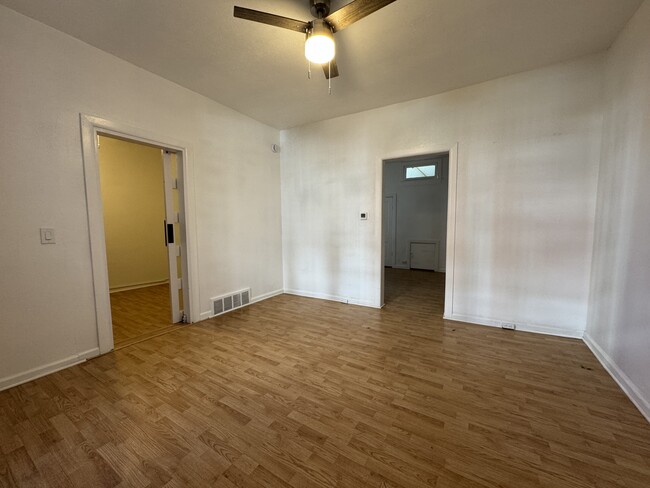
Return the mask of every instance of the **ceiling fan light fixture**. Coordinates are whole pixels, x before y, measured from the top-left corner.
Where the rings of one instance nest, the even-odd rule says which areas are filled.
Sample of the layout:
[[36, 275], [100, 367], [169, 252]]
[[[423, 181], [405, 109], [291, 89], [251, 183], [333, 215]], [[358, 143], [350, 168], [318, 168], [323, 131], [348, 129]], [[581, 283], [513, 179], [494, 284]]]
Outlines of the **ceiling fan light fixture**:
[[317, 19], [313, 21], [313, 26], [307, 33], [307, 38], [305, 44], [305, 55], [308, 60], [315, 64], [324, 64], [330, 62], [335, 56], [335, 43], [333, 37], [332, 30], [326, 22], [321, 19]]
[[[321, 65], [325, 76], [328, 80], [340, 76], [335, 56], [336, 46], [333, 38], [333, 34], [364, 18], [376, 11], [396, 1], [397, 0], [348, 0], [347, 4], [330, 14], [331, 0], [309, 0], [311, 14], [316, 18], [309, 22], [251, 9], [237, 6], [234, 7], [234, 17], [265, 24], [301, 33], [306, 34], [305, 49], [305, 56], [311, 63]], [[311, 68], [309, 74], [311, 78]]]

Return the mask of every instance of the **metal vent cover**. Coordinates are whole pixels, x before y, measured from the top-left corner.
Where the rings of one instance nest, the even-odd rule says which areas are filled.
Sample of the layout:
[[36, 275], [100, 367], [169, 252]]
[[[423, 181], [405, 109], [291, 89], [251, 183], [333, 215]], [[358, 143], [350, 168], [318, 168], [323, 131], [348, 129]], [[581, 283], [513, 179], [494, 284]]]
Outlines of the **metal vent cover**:
[[213, 311], [214, 315], [216, 315], [220, 314], [224, 311], [223, 308], [223, 300], [221, 299], [215, 299], [213, 302]]
[[231, 310], [238, 309], [251, 303], [251, 292], [250, 288], [245, 289], [217, 297], [211, 299], [212, 303], [213, 312], [212, 316], [216, 316], [227, 312]]

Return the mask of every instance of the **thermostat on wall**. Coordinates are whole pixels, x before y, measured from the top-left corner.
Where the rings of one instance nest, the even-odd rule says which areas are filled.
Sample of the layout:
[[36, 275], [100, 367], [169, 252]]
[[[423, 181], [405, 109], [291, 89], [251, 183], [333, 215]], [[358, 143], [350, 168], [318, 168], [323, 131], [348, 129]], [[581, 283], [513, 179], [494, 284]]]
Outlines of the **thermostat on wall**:
[[361, 212], [360, 215], [360, 219], [363, 220], [367, 220], [368, 218], [368, 213], [366, 212]]

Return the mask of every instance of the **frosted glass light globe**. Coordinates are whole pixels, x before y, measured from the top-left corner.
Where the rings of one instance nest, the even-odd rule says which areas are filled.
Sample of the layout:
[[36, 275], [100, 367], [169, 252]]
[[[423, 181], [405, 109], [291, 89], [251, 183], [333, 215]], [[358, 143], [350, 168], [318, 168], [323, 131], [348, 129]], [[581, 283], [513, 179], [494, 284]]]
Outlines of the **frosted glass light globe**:
[[317, 19], [312, 21], [311, 28], [308, 33], [305, 45], [305, 57], [311, 62], [317, 64], [324, 64], [330, 62], [335, 56], [335, 45], [331, 28], [323, 19]]
[[307, 40], [305, 44], [305, 55], [308, 60], [316, 64], [324, 64], [329, 62], [335, 57], [335, 44], [333, 39], [325, 35], [312, 35]]

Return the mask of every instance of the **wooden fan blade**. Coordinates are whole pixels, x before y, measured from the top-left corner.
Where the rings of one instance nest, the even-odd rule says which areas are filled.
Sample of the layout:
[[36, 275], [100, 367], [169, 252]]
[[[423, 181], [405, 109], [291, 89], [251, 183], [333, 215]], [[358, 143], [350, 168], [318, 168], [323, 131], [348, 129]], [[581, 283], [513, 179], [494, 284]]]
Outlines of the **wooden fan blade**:
[[245, 8], [236, 6], [234, 8], [234, 17], [254, 21], [303, 33], [306, 33], [310, 23], [289, 18], [268, 13]]
[[335, 58], [329, 63], [325, 63], [322, 65], [323, 69], [326, 79], [334, 78], [339, 76], [339, 73]]
[[332, 13], [324, 19], [332, 28], [334, 32], [339, 31], [353, 23], [361, 19], [395, 1], [396, 0], [354, 0], [338, 10]]

